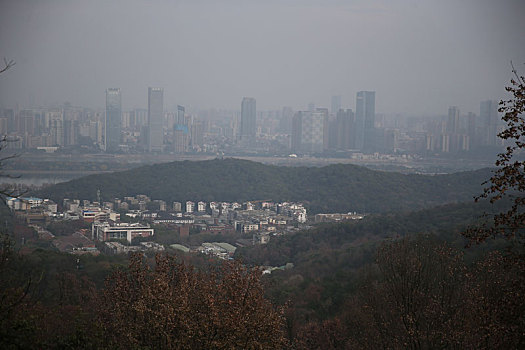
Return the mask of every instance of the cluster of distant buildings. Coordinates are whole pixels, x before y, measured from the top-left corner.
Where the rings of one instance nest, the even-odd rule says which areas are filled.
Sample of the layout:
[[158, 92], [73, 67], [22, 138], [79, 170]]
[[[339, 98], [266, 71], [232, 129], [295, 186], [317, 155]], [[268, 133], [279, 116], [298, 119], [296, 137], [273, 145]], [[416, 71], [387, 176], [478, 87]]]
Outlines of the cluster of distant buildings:
[[349, 155], [354, 153], [411, 154], [448, 153], [473, 150], [483, 146], [502, 146], [497, 134], [500, 130], [500, 120], [497, 109], [498, 102], [490, 100], [481, 102], [479, 116], [474, 113], [461, 114], [458, 107], [450, 107], [446, 116], [424, 117], [389, 116], [375, 113], [376, 91], [358, 91], [356, 97], [355, 110], [342, 108], [341, 96], [332, 96], [331, 109], [317, 107], [312, 102], [304, 111], [295, 111], [289, 107], [273, 111], [257, 111], [255, 98], [246, 96], [242, 99], [240, 111], [220, 111], [214, 110], [188, 113], [184, 106], [178, 105], [170, 110], [165, 108], [163, 88], [149, 87], [147, 109], [124, 110], [122, 106], [122, 93], [120, 88], [107, 88], [105, 110], [94, 110], [65, 104], [55, 108], [0, 109], [0, 135], [7, 135], [11, 141], [6, 147], [20, 149], [41, 149], [45, 151], [67, 150], [82, 147], [92, 151], [104, 151], [110, 153], [146, 152], [183, 154], [197, 152], [233, 154], [237, 153], [314, 155], [343, 153]]
[[447, 153], [454, 153], [460, 151], [469, 151], [482, 146], [502, 146], [502, 141], [496, 136], [501, 130], [498, 112], [498, 102], [491, 100], [481, 102], [479, 116], [471, 112], [465, 115], [460, 114], [459, 108], [454, 106], [449, 108], [447, 117], [429, 118], [400, 118], [389, 122], [384, 116], [377, 118], [375, 111], [375, 91], [359, 91], [356, 97], [356, 111], [340, 108], [340, 98], [334, 97], [332, 101], [332, 109], [331, 113], [325, 108], [312, 108], [308, 111], [296, 112], [292, 118], [291, 137], [291, 151], [300, 154], [321, 154], [328, 151], [337, 151], [341, 152], [350, 150], [367, 154], [376, 153], [406, 153], [410, 154]]
[[[160, 250], [165, 249], [153, 242], [146, 242], [154, 236], [155, 230], [151, 225], [165, 225], [182, 237], [188, 237], [191, 229], [195, 232], [206, 232], [214, 235], [240, 233], [239, 245], [263, 244], [268, 242], [271, 236], [285, 234], [296, 230], [307, 222], [307, 211], [301, 203], [277, 203], [263, 200], [240, 203], [191, 201], [166, 203], [162, 200], [153, 200], [145, 195], [135, 195], [104, 202], [74, 199], [64, 199], [61, 208], [51, 200], [31, 197], [27, 198], [8, 198], [7, 203], [17, 216], [36, 228], [40, 237], [55, 241], [57, 248], [68, 247], [72, 250], [75, 245], [81, 245], [83, 249], [74, 249], [78, 254], [95, 246], [93, 242], [105, 242], [105, 252], [115, 254], [139, 250]], [[44, 229], [51, 221], [66, 221], [69, 220], [80, 220], [91, 224], [91, 231], [72, 232], [69, 238], [54, 237], [52, 233]], [[231, 246], [220, 243], [204, 246], [196, 250], [224, 258], [233, 254]], [[128, 245], [140, 237], [140, 245]]]

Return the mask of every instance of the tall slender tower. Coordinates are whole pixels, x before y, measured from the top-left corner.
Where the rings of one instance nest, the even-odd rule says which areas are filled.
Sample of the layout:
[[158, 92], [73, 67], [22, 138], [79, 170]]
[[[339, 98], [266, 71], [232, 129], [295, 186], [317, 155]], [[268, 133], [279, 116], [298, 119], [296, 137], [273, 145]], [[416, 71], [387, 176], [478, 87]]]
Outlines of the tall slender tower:
[[249, 145], [255, 145], [256, 129], [256, 102], [255, 98], [244, 97], [242, 101], [241, 108], [241, 141]]
[[117, 150], [120, 143], [121, 131], [121, 119], [122, 115], [121, 100], [121, 93], [120, 88], [108, 88], [106, 91], [106, 106], [105, 129], [105, 139], [104, 143], [106, 152], [113, 152]]
[[163, 147], [163, 118], [164, 120], [163, 112], [163, 88], [154, 88], [150, 87], [148, 90], [148, 152], [161, 152]]
[[355, 134], [355, 145], [357, 149], [364, 150], [370, 150], [373, 146], [375, 115], [375, 91], [358, 91], [356, 99], [356, 106], [355, 119], [356, 123]]
[[458, 107], [456, 106], [450, 106], [448, 110], [448, 117], [446, 125], [446, 130], [447, 134], [457, 134], [459, 130], [460, 116], [460, 111]]

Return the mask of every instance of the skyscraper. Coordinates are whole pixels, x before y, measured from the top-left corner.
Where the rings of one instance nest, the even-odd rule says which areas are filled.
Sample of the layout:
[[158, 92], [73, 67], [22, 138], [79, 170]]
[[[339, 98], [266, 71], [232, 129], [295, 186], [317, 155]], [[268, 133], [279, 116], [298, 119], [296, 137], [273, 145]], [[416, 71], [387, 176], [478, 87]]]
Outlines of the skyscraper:
[[185, 114], [185, 107], [178, 105], [177, 108], [177, 122], [174, 127], [174, 149], [175, 153], [182, 153], [187, 152], [190, 140], [190, 136], [191, 125], [190, 121], [186, 119]]
[[446, 127], [447, 134], [457, 134], [459, 130], [459, 126], [460, 120], [459, 122], [460, 113], [459, 108], [455, 106], [451, 106], [448, 110], [448, 118], [447, 122]]
[[256, 129], [256, 102], [255, 98], [244, 97], [242, 101], [241, 108], [241, 140], [243, 144], [250, 145], [255, 145]]
[[104, 143], [106, 152], [113, 152], [117, 150], [120, 143], [121, 131], [121, 120], [122, 116], [121, 99], [121, 92], [119, 88], [108, 88], [106, 91], [106, 106], [105, 129], [105, 141]]
[[177, 108], [177, 124], [185, 124], [185, 107], [180, 105], [178, 105]]
[[149, 152], [161, 152], [163, 147], [163, 100], [163, 88], [154, 88], [150, 87], [148, 90], [148, 148]]
[[355, 134], [355, 145], [357, 149], [369, 151], [373, 148], [374, 137], [375, 111], [375, 91], [361, 91], [357, 93], [356, 100], [356, 108], [355, 119], [356, 123]]

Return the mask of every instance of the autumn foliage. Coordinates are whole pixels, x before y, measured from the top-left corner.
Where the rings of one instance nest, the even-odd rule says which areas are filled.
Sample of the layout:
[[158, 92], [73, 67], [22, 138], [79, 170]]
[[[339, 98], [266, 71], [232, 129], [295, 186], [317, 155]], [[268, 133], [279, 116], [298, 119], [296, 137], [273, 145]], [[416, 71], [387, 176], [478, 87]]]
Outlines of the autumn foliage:
[[283, 348], [286, 344], [283, 331], [283, 319], [281, 311], [276, 309], [264, 298], [260, 278], [260, 271], [256, 269], [250, 270], [235, 262], [227, 262], [218, 267], [205, 272], [196, 270], [192, 266], [179, 262], [172, 256], [157, 256], [155, 267], [148, 266], [141, 255], [133, 255], [130, 260], [129, 269], [116, 271], [108, 282], [102, 297], [101, 313], [107, 347], [127, 349], [144, 347], [168, 349], [274, 349]]
[[505, 151], [499, 154], [495, 164], [498, 168], [487, 182], [483, 194], [476, 199], [488, 198], [492, 204], [500, 200], [509, 200], [510, 208], [495, 215], [491, 220], [490, 224], [471, 228], [465, 232], [465, 236], [476, 242], [481, 242], [490, 237], [503, 237], [516, 241], [525, 246], [525, 162], [523, 158], [523, 152], [525, 148], [525, 77], [518, 75], [517, 71], [513, 68], [514, 77], [511, 81], [511, 85], [506, 87], [506, 91], [512, 95], [509, 99], [500, 101], [499, 112], [504, 113], [502, 119], [506, 124], [505, 129], [497, 135], [508, 144]]
[[465, 264], [462, 252], [448, 245], [423, 236], [419, 236], [384, 243], [377, 253], [377, 274], [364, 284], [356, 295], [349, 297], [345, 307], [334, 319], [317, 322], [312, 322], [300, 328], [295, 341], [299, 349], [522, 349], [525, 345], [525, 301], [522, 294], [525, 289], [525, 266], [522, 259], [496, 251], [489, 253], [485, 258], [470, 266]]

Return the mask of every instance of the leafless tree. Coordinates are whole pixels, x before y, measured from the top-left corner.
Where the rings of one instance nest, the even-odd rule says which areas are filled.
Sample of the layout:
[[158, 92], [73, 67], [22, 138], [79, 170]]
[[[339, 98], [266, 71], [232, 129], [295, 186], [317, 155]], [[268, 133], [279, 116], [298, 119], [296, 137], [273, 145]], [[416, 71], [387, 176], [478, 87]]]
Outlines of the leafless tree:
[[4, 60], [4, 66], [1, 70], [0, 68], [0, 74], [6, 71], [16, 64], [17, 63], [13, 60], [9, 60], [9, 62], [4, 56], [3, 62]]
[[[12, 155], [9, 155], [4, 157], [0, 157], [0, 178], [16, 178], [18, 177], [13, 175], [7, 174], [2, 170], [5, 162], [11, 159], [18, 157], [17, 153]], [[5, 201], [5, 197], [10, 196], [18, 196], [22, 193], [17, 193], [18, 191], [14, 188], [10, 186], [5, 186], [0, 188], [0, 199]], [[0, 69], [0, 74], [5, 72], [15, 65], [17, 63], [13, 60], [8, 60], [4, 57], [3, 62], [4, 60], [4, 67]], [[0, 151], [4, 150], [7, 146], [8, 142], [15, 141], [17, 140], [11, 140], [6, 136], [8, 135], [4, 135], [0, 137]]]

